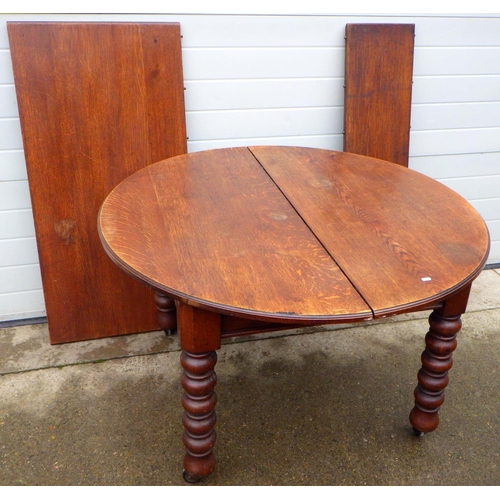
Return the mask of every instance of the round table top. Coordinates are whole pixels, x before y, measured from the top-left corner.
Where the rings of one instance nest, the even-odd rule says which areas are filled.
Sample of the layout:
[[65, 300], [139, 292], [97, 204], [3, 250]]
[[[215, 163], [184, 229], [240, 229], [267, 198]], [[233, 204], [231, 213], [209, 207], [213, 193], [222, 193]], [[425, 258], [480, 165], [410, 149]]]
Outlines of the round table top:
[[105, 250], [113, 261], [125, 271], [147, 284], [193, 306], [244, 317], [293, 323], [308, 322], [336, 322], [366, 320], [403, 312], [439, 302], [469, 284], [483, 268], [489, 251], [489, 235], [483, 220], [469, 203], [453, 191], [436, 181], [402, 166], [358, 155], [311, 148], [276, 146], [257, 146], [212, 150], [173, 157], [140, 170], [118, 185], [103, 203], [99, 216], [99, 233]]

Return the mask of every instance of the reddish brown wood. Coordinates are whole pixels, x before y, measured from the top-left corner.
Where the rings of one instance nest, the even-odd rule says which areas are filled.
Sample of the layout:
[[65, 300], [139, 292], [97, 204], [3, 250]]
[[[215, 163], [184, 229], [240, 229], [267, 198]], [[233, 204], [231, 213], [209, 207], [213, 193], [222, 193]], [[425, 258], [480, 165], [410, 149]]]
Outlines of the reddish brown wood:
[[57, 343], [157, 329], [152, 292], [115, 268], [103, 252], [96, 230], [97, 213], [102, 202], [113, 187], [133, 172], [158, 160], [186, 152], [186, 142], [179, 24], [99, 23], [10, 23], [8, 29], [28, 173], [51, 343]]
[[344, 132], [344, 151], [360, 154], [393, 162], [404, 166], [408, 165], [414, 40], [414, 24], [347, 24], [346, 29]]
[[418, 384], [415, 390], [415, 406], [410, 415], [410, 421], [414, 429], [418, 433], [430, 432], [436, 429], [439, 423], [438, 411], [444, 401], [444, 390], [449, 381], [448, 372], [453, 365], [452, 354], [457, 345], [456, 336], [462, 326], [460, 316], [446, 317], [441, 316], [438, 312], [434, 311], [429, 317], [430, 328], [425, 338], [426, 348], [422, 355], [422, 367], [418, 373]]
[[464, 286], [456, 293], [450, 296], [438, 307], [436, 309], [442, 317], [446, 317], [459, 316], [466, 312], [467, 304], [471, 289], [472, 281], [468, 285]]
[[372, 318], [372, 313], [355, 289], [246, 147], [182, 155], [151, 166], [137, 173], [115, 189], [103, 205], [99, 218], [102, 241], [110, 257], [131, 274], [155, 287], [192, 305], [252, 319], [293, 324], [306, 321], [354, 321]]
[[160, 329], [164, 330], [169, 334], [173, 333], [177, 326], [176, 309], [175, 303], [174, 299], [163, 293], [155, 291], [154, 299], [157, 310], [157, 324]]
[[252, 151], [313, 232], [371, 307], [376, 318], [408, 310], [422, 308], [451, 296], [474, 278], [483, 267], [489, 248], [489, 236], [483, 220], [469, 203], [447, 187], [414, 171], [383, 161], [350, 154], [304, 148], [279, 148], [261, 146], [251, 147]]
[[290, 329], [295, 327], [304, 326], [303, 322], [299, 325], [288, 324], [267, 322], [232, 316], [222, 315], [221, 318], [221, 333], [223, 338], [228, 337], [233, 337], [280, 330]]
[[176, 157], [150, 166], [127, 179], [108, 196], [99, 215], [100, 236], [106, 252], [121, 269], [177, 300], [177, 318], [181, 337], [185, 417], [186, 479], [194, 482], [214, 470], [215, 380], [215, 354], [223, 334], [246, 333], [276, 328], [278, 323], [296, 326], [362, 320], [434, 307], [432, 315], [410, 423], [420, 433], [435, 429], [460, 322], [460, 316], [465, 310], [471, 283], [484, 266], [489, 250], [489, 235], [483, 220], [467, 202], [440, 183], [392, 163], [352, 154], [304, 148], [280, 147], [254, 147], [211, 151]]
[[457, 345], [456, 337], [461, 328], [461, 315], [466, 312], [471, 283], [450, 297], [438, 308], [429, 317], [430, 329], [426, 337], [426, 348], [422, 355], [422, 367], [418, 374], [418, 384], [415, 390], [415, 406], [410, 414], [410, 421], [415, 432], [420, 435], [435, 430], [440, 422], [438, 412], [444, 400], [444, 390], [448, 383], [448, 372], [453, 365], [452, 354]]
[[182, 349], [195, 353], [200, 353], [220, 349], [221, 345], [221, 318], [220, 314], [206, 310], [193, 307], [180, 301], [177, 305], [177, 324], [180, 335], [180, 340]]
[[184, 478], [189, 482], [196, 482], [210, 474], [214, 470], [216, 461], [213, 452], [216, 436], [214, 428], [216, 421], [215, 407], [217, 398], [214, 389], [217, 379], [214, 369], [217, 359], [216, 351], [195, 354], [184, 350], [181, 355], [181, 364], [184, 370], [181, 381], [184, 392], [182, 398], [182, 404], [184, 409], [183, 424], [185, 429], [183, 440], [186, 450], [186, 454], [184, 458]]

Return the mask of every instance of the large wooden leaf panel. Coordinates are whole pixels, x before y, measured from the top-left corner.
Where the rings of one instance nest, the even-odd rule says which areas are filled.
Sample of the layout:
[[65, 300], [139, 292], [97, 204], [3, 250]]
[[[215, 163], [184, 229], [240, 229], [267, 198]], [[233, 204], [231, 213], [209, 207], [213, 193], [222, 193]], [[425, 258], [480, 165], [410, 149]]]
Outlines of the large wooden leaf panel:
[[402, 165], [408, 166], [412, 78], [413, 70], [414, 24], [347, 24], [346, 29], [344, 122], [344, 151], [374, 157]]
[[186, 152], [186, 136], [180, 34], [180, 24], [96, 23], [14, 23], [8, 23], [8, 29], [31, 196], [51, 343], [58, 343], [152, 330], [157, 328], [152, 292], [120, 271], [104, 253], [97, 232], [97, 217], [100, 205], [111, 190], [127, 176], [151, 163]]

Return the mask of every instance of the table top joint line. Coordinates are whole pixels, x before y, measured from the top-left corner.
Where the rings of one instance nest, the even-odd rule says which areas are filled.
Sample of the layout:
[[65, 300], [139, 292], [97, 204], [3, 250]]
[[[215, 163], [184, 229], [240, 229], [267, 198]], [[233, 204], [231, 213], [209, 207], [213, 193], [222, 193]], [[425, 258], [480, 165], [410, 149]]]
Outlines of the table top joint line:
[[321, 240], [316, 234], [297, 208], [294, 205], [285, 193], [253, 152], [249, 146], [248, 150], [282, 195], [286, 200], [314, 237], [329, 256], [364, 302], [370, 310], [372, 315], [372, 319], [375, 319], [375, 312], [362, 293], [344, 270], [339, 264], [335, 258]]

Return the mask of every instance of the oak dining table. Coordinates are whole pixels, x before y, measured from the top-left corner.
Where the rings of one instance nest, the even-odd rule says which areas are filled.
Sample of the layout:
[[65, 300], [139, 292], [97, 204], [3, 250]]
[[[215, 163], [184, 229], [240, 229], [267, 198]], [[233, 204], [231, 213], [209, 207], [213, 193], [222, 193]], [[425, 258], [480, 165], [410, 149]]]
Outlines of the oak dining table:
[[105, 252], [118, 267], [154, 290], [160, 328], [177, 331], [180, 336], [183, 396], [184, 479], [193, 483], [209, 475], [215, 468], [216, 353], [225, 337], [306, 326], [371, 321], [397, 314], [429, 309], [431, 313], [409, 423], [418, 436], [436, 429], [439, 421], [438, 410], [442, 404], [462, 315], [466, 310], [471, 285], [485, 265], [489, 250], [489, 234], [483, 219], [467, 201], [443, 184], [408, 168], [360, 155], [313, 148], [285, 146], [256, 146], [210, 150], [177, 156], [143, 168], [119, 184], [106, 198], [98, 215], [98, 230]]

